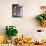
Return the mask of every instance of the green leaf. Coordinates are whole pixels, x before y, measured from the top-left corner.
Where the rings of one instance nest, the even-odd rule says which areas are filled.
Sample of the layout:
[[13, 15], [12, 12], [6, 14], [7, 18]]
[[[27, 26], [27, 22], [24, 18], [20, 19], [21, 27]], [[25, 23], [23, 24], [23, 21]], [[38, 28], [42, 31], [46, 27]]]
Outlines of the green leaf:
[[46, 15], [44, 16], [45, 18], [46, 20]]
[[35, 18], [40, 21], [44, 20], [44, 18], [40, 15], [39, 15]]

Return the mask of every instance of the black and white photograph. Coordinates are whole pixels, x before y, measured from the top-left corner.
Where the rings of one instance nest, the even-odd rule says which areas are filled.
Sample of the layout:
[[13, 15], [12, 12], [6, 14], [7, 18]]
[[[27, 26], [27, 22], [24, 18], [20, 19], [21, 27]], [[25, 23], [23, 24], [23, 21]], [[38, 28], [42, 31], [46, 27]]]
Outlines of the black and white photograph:
[[12, 17], [22, 17], [23, 15], [23, 6], [22, 6], [19, 4], [12, 4]]

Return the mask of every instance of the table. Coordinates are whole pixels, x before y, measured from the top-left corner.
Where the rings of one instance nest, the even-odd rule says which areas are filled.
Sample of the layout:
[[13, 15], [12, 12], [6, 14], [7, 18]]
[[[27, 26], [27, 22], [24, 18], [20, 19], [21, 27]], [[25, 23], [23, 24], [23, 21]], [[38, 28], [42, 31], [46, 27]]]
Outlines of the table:
[[22, 45], [17, 44], [19, 45], [14, 45], [17, 46], [46, 46], [46, 44], [37, 45], [33, 44], [29, 44], [25, 43]]

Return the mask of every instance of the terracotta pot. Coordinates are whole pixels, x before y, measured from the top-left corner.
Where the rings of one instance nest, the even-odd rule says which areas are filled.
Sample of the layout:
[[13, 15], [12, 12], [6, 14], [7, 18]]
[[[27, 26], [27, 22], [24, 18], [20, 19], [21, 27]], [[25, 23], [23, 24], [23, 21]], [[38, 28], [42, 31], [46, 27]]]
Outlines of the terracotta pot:
[[42, 27], [46, 27], [46, 20], [44, 20], [40, 22]]

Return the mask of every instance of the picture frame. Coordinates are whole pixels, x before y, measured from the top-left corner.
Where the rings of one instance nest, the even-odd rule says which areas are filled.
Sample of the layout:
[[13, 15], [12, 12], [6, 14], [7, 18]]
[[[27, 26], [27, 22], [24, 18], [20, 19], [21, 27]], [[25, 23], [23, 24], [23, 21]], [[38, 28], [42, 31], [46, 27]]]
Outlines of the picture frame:
[[12, 4], [12, 17], [22, 17], [23, 15], [23, 6], [22, 6], [19, 4]]

